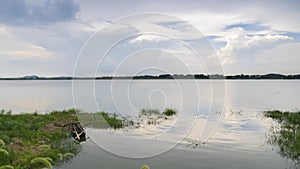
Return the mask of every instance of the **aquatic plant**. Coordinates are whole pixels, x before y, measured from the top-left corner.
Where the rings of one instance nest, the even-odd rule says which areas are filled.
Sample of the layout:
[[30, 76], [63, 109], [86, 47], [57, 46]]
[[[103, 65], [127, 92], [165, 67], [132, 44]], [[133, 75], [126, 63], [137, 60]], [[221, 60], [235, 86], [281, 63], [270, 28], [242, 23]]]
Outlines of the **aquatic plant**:
[[177, 114], [176, 110], [168, 108], [161, 114], [168, 116], [172, 116]]
[[0, 166], [0, 169], [14, 169], [14, 167], [10, 165], [3, 165], [5, 166]]
[[37, 163], [41, 163], [47, 166], [49, 168], [47, 169], [52, 169], [52, 164], [51, 163], [52, 159], [47, 157], [38, 157], [31, 160], [31, 162], [32, 164]]
[[147, 125], [155, 125], [161, 123], [162, 118], [163, 119], [167, 120], [169, 116], [172, 116], [177, 114], [176, 110], [169, 108], [168, 108], [163, 112], [162, 113], [157, 109], [141, 109], [138, 118], [138, 124], [140, 124], [146, 122]]
[[143, 115], [149, 116], [154, 115], [160, 115], [160, 111], [157, 109], [141, 109], [140, 114]]
[[295, 162], [296, 165], [300, 165], [300, 112], [283, 112], [276, 110], [272, 110], [274, 111], [266, 111], [264, 115], [278, 122], [278, 125], [272, 126], [270, 130], [270, 134], [267, 141], [270, 144], [275, 145], [279, 148], [278, 151], [282, 156]]

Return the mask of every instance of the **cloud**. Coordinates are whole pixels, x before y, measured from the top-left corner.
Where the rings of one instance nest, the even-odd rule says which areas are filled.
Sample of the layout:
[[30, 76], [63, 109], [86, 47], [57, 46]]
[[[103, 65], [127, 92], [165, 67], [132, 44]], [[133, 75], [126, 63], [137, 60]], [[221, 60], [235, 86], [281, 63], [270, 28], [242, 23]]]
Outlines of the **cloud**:
[[249, 62], [249, 60], [253, 60], [253, 58], [254, 54], [259, 53], [264, 50], [268, 49], [272, 49], [278, 45], [285, 43], [290, 42], [294, 39], [293, 38], [288, 36], [278, 34], [272, 35], [273, 34], [257, 35], [250, 35], [242, 28], [234, 28], [230, 30], [231, 33], [226, 37], [225, 38], [227, 43], [226, 46], [218, 50], [218, 56], [222, 59], [223, 63], [224, 64], [229, 63], [240, 62]]
[[[223, 62], [226, 69], [232, 73], [239, 73], [245, 71], [256, 72], [256, 68], [262, 71], [278, 69], [278, 72], [290, 71], [289, 64], [293, 61], [297, 62], [296, 55], [299, 51], [294, 43], [299, 42], [300, 25], [299, 18], [300, 2], [291, 0], [285, 1], [235, 1], [231, 0], [224, 2], [212, 0], [211, 1], [177, 0], [170, 2], [157, 0], [149, 1], [143, 0], [139, 1], [129, 0], [124, 3], [118, 1], [92, 0], [41, 0], [37, 1], [27, 0], [0, 0], [0, 49], [1, 71], [2, 75], [16, 74], [26, 72], [41, 72], [41, 74], [67, 74], [72, 75], [73, 68], [77, 55], [89, 36], [104, 26], [114, 22], [119, 18], [141, 12], [163, 12], [188, 21], [160, 19], [153, 21], [143, 17], [137, 18], [136, 25], [142, 20], [141, 29], [151, 32], [163, 31], [162, 33], [171, 34], [176, 38], [187, 38], [188, 44], [200, 44], [197, 40], [203, 37], [195, 37], [197, 30], [188, 26], [190, 23], [200, 30], [212, 43], [216, 48]], [[114, 66], [108, 67], [134, 50], [146, 47], [163, 48], [168, 52], [176, 54], [184, 59], [189, 66], [196, 70], [198, 65], [187, 57], [186, 53], [167, 36], [142, 35], [131, 38], [132, 47], [125, 45], [115, 50], [113, 60], [104, 67], [111, 71]], [[278, 62], [279, 58], [288, 60], [282, 61], [285, 65], [274, 67], [267, 62]], [[288, 52], [286, 56], [279, 57], [274, 51], [283, 51]], [[86, 57], [81, 61], [91, 65], [98, 62], [88, 62]], [[110, 33], [104, 43], [112, 38], [118, 39]], [[139, 33], [139, 30], [132, 30], [132, 34]], [[96, 53], [103, 44], [100, 44], [96, 49]], [[83, 66], [89, 73], [89, 66]], [[292, 50], [287, 49], [289, 45], [293, 46]], [[266, 54], [277, 56], [272, 58]], [[260, 67], [264, 65], [264, 70]]]
[[156, 24], [169, 29], [178, 31], [182, 32], [186, 32], [191, 30], [192, 28], [193, 30], [192, 25], [185, 21], [163, 21], [161, 22], [157, 22]]
[[227, 63], [223, 64], [224, 69], [226, 74], [237, 74], [241, 73], [250, 74], [263, 74], [272, 73], [295, 74], [299, 74], [300, 72], [299, 66], [300, 60], [299, 54], [300, 43], [290, 42], [280, 44], [275, 47], [271, 49], [266, 49], [260, 52], [253, 55], [251, 60], [245, 61], [241, 59], [233, 63]]
[[23, 25], [38, 24], [45, 24], [63, 21], [68, 21], [72, 20], [76, 18], [76, 14], [79, 12], [80, 8], [79, 4], [76, 3], [72, 0], [45, 0], [37, 1], [15, 0], [10, 0], [8, 1], [2, 0], [0, 7], [0, 23], [11, 24]]
[[52, 59], [56, 56], [52, 52], [41, 46], [34, 44], [29, 43], [31, 42], [25, 41], [16, 37], [8, 31], [3, 27], [1, 28], [0, 29], [0, 37], [2, 40], [0, 43], [0, 58], [5, 58], [6, 60], [11, 59]]
[[224, 30], [228, 30], [233, 28], [240, 27], [244, 29], [245, 30], [259, 31], [271, 29], [267, 26], [264, 26], [258, 23], [247, 23], [243, 22], [245, 23], [236, 23], [231, 25], [227, 25]]
[[157, 36], [149, 34], [143, 34], [139, 36], [138, 36], [135, 38], [129, 41], [129, 43], [140, 43], [144, 41], [152, 41], [156, 42], [169, 40], [165, 37], [155, 35]]
[[16, 50], [4, 51], [0, 51], [0, 57], [1, 55], [9, 57], [12, 59], [42, 59], [53, 58], [54, 56], [53, 54], [44, 48], [43, 47], [34, 45], [30, 46], [28, 45], [25, 50]]
[[[283, 72], [287, 74], [300, 74], [300, 67], [299, 69], [300, 59], [299, 55], [300, 43], [298, 42], [292, 42], [290, 43], [286, 43], [279, 45], [275, 48], [266, 50], [260, 53], [255, 56], [255, 61], [258, 65], [258, 70], [256, 71], [263, 72], [276, 72], [280, 73]], [[277, 71], [281, 69], [281, 72]]]

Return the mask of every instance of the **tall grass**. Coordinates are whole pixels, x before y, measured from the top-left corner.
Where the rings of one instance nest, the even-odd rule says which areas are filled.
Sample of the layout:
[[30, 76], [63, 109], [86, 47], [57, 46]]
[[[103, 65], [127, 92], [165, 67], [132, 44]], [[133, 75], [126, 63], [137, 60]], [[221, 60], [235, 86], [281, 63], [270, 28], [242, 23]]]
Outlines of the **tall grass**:
[[4, 147], [5, 146], [5, 142], [1, 139], [0, 140], [0, 147]]
[[10, 165], [3, 165], [5, 166], [0, 166], [0, 169], [14, 169], [14, 167]]
[[31, 164], [39, 163], [43, 164], [50, 169], [52, 169], [53, 168], [51, 163], [52, 159], [51, 158], [43, 157], [38, 157], [36, 158], [35, 158], [31, 160]]
[[1, 157], [3, 154], [8, 156], [9, 154], [10, 153], [6, 150], [2, 148], [0, 148], [0, 154], [2, 154]]

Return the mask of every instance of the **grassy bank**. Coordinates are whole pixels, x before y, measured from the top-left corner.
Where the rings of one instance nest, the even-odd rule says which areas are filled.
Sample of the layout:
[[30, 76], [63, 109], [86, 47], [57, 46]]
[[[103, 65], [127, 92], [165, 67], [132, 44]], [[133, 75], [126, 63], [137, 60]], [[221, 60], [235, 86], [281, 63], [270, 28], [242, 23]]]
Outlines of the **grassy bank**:
[[[70, 128], [67, 124], [80, 121], [80, 122], [84, 127], [101, 128], [110, 128], [117, 129], [137, 125], [131, 120], [117, 116], [117, 115], [104, 112], [92, 113], [80, 112], [74, 109], [68, 109], [70, 110], [55, 111], [45, 114], [32, 113], [30, 114], [20, 114], [12, 115], [12, 111], [0, 110], [0, 169], [27, 169], [52, 168], [52, 165], [58, 165], [76, 155], [80, 150], [80, 144], [72, 137]], [[148, 124], [154, 124], [153, 120], [158, 120], [155, 118], [161, 118], [165, 119], [176, 114], [176, 111], [172, 109], [167, 109], [163, 112], [159, 112], [158, 110], [144, 109], [140, 111], [141, 117], [146, 117]]]
[[79, 153], [80, 146], [70, 135], [70, 131], [64, 125], [78, 120], [76, 116], [76, 110], [71, 109], [64, 111], [54, 111], [48, 114], [43, 114], [45, 115], [35, 113], [31, 114], [25, 114], [11, 115], [11, 112], [1, 111], [0, 114], [0, 162], [0, 168], [31, 169], [47, 167], [48, 168], [52, 168], [52, 164], [58, 164]]
[[265, 116], [271, 118], [277, 122], [277, 125], [272, 126], [269, 137], [268, 138], [268, 143], [269, 143], [278, 147], [278, 152], [284, 157], [291, 160], [295, 163], [296, 166], [300, 166], [300, 112], [283, 112], [276, 110], [272, 110], [274, 111], [267, 111], [265, 112]]

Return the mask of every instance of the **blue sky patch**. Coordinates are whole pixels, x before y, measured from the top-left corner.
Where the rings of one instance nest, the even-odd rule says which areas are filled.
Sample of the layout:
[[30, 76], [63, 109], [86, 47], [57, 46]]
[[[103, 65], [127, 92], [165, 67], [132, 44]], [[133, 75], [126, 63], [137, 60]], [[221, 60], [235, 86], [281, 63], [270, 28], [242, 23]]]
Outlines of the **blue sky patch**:
[[285, 35], [291, 37], [292, 37], [294, 42], [300, 42], [300, 33], [289, 32], [283, 35]]
[[238, 24], [227, 25], [224, 29], [224, 30], [228, 30], [234, 28], [240, 27], [244, 29], [244, 30], [253, 31], [265, 30], [270, 29], [270, 27], [261, 25], [262, 24], [254, 23], [236, 23]]
[[213, 40], [220, 37], [221, 36], [216, 36], [212, 35], [210, 36], [206, 36], [206, 37], [211, 43], [215, 49], [219, 49], [226, 46], [227, 42], [217, 42]]

